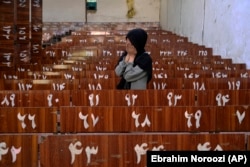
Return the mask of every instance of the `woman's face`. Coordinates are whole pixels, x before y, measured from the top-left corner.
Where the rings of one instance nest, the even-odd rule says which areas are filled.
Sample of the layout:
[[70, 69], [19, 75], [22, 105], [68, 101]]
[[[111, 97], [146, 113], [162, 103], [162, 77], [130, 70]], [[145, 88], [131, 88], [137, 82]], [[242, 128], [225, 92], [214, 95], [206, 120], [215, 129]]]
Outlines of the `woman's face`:
[[135, 56], [137, 52], [135, 47], [131, 44], [130, 40], [127, 38], [126, 41], [126, 51], [130, 54], [134, 54]]

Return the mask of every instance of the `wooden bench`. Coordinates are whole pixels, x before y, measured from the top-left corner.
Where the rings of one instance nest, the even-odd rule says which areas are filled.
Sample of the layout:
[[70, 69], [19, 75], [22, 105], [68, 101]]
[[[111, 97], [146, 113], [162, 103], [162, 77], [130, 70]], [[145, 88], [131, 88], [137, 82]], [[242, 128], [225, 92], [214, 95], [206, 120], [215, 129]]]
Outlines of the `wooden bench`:
[[74, 106], [60, 106], [60, 129], [62, 133], [74, 133], [93, 132], [100, 133], [107, 132], [105, 133], [120, 132], [189, 132], [211, 132], [216, 131], [216, 107], [192, 107], [194, 106], [186, 107], [158, 107], [156, 106], [152, 107], [134, 106], [136, 107], [116, 106], [102, 106], [98, 107]]
[[22, 106], [20, 104], [20, 91], [14, 90], [16, 91], [11, 90], [7, 91], [9, 90], [0, 90], [1, 108], [2, 107], [18, 107]]
[[154, 89], [158, 90], [163, 89], [183, 89], [184, 84], [183, 82], [183, 78], [152, 78], [152, 79], [147, 86], [148, 89]]
[[11, 108], [12, 107], [58, 107], [58, 109], [61, 105], [64, 106], [70, 106], [71, 100], [70, 101], [71, 95], [70, 90], [55, 91], [51, 90], [35, 90], [23, 91], [15, 90], [17, 91], [12, 90], [6, 91], [8, 90], [2, 90], [1, 92], [0, 90], [1, 107]]
[[233, 90], [246, 89], [250, 89], [250, 78], [239, 78], [232, 77], [228, 78], [208, 78], [206, 79], [207, 83], [207, 88], [210, 89], [224, 89]]
[[202, 91], [202, 90], [206, 90], [208, 88], [208, 84], [206, 78], [201, 77], [197, 78], [193, 77], [195, 78], [187, 78], [183, 79], [183, 89], [192, 89]]
[[212, 89], [219, 90], [223, 89], [230, 90], [237, 90], [244, 89], [246, 90], [250, 88], [250, 78], [236, 78], [232, 77], [226, 78], [211, 78], [200, 77], [196, 78], [187, 78], [183, 79], [183, 88], [186, 89], [204, 90], [208, 90]]
[[37, 135], [29, 135], [31, 134], [24, 135], [18, 134], [20, 135], [11, 134], [7, 134], [9, 135], [0, 135], [1, 151], [1, 157], [0, 166], [11, 166], [15, 167], [26, 166], [38, 166], [38, 161], [39, 157], [38, 152], [38, 139]]
[[3, 89], [1, 90], [18, 90], [22, 91], [33, 90], [56, 90], [54, 91], [68, 90], [79, 89], [79, 80], [77, 79], [35, 79], [13, 79], [5, 80], [6, 79], [0, 81], [3, 83]]
[[222, 131], [226, 132], [228, 131], [230, 132], [235, 131], [248, 132], [250, 131], [250, 127], [249, 123], [250, 119], [250, 102], [248, 105], [234, 106], [225, 106], [217, 107], [216, 110], [216, 131], [218, 132]]
[[79, 89], [86, 90], [95, 90], [112, 89], [116, 89], [116, 85], [118, 84], [119, 80], [118, 78], [105, 78], [107, 79], [103, 78], [98, 79], [90, 78], [83, 78], [85, 79], [80, 79], [79, 84]]
[[1, 125], [0, 129], [0, 133], [7, 133], [5, 134], [12, 133], [56, 133], [57, 131], [57, 113], [58, 111], [56, 107], [15, 107], [9, 108], [1, 107], [0, 110], [1, 118], [0, 116]]
[[[13, 69], [15, 66], [14, 61], [15, 55], [14, 53], [15, 49], [13, 45], [13, 41], [15, 40], [8, 40], [10, 41], [5, 44], [1, 44], [0, 49], [0, 71], [4, 71], [13, 70]], [[12, 36], [8, 37], [6, 38], [12, 38], [10, 37]], [[2, 41], [1, 38], [0, 41]], [[10, 30], [5, 30], [8, 31]]]
[[71, 90], [72, 102], [72, 106], [194, 106], [196, 103], [195, 90], [170, 89], [160, 90], [156, 90], [150, 89], [146, 90], [114, 90], [105, 89], [101, 90]]
[[250, 131], [249, 118], [250, 120], [249, 106], [229, 106], [221, 107], [217, 106], [209, 107], [205, 106], [197, 107], [193, 106], [181, 107], [160, 107], [154, 106], [150, 107], [134, 106], [136, 107], [114, 106], [87, 107], [85, 106], [62, 106], [60, 109], [60, 118], [61, 132], [66, 133], [100, 132], [152, 132], [246, 132]]
[[227, 89], [220, 90], [216, 90], [212, 89], [208, 90], [208, 89], [204, 91], [198, 91], [197, 94], [197, 105], [202, 106], [218, 106], [237, 105], [249, 105], [250, 103], [250, 91], [249, 89], [231, 90], [225, 90]]
[[70, 100], [71, 96], [70, 94], [70, 90], [55, 91], [51, 90], [32, 90], [30, 91], [23, 91], [20, 93], [22, 101], [21, 106], [26, 107], [39, 107], [37, 106], [46, 107], [55, 107], [59, 108], [61, 106], [70, 106]]
[[146, 164], [146, 150], [173, 150], [182, 151], [186, 150], [201, 151], [207, 150], [212, 151], [245, 151], [246, 149], [245, 134], [171, 134], [173, 135], [167, 134], [136, 133], [134, 134], [129, 133], [112, 134], [108, 133], [97, 134], [88, 133], [83, 135], [78, 134], [72, 135], [51, 135], [46, 137], [44, 141], [40, 145], [40, 150], [41, 166], [87, 166], [91, 165], [106, 166], [117, 166], [119, 163], [119, 167], [132, 166], [144, 167]]

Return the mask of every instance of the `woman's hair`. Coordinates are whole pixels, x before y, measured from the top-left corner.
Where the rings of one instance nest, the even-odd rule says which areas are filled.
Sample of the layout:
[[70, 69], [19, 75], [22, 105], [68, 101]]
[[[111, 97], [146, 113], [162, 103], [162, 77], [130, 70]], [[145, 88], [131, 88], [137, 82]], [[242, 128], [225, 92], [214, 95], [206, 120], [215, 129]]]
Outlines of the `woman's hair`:
[[145, 52], [145, 48], [144, 50], [147, 40], [147, 38], [148, 36], [146, 31], [140, 28], [135, 28], [137, 29], [133, 29], [128, 32], [126, 36], [126, 39], [130, 39], [129, 40], [131, 43], [136, 49], [138, 54], [140, 54], [144, 52]]

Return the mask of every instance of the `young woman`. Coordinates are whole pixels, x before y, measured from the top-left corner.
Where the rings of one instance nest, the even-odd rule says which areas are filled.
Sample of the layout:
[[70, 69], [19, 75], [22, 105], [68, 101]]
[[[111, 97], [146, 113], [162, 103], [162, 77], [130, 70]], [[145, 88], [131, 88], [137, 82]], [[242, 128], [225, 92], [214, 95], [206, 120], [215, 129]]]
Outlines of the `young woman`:
[[135, 28], [137, 29], [130, 30], [126, 36], [126, 50], [121, 57], [118, 62], [115, 68], [115, 71], [116, 75], [121, 77], [121, 79], [117, 86], [117, 89], [146, 89], [147, 87], [147, 83], [151, 80], [152, 76], [152, 59], [149, 54], [145, 52], [145, 47], [147, 40], [147, 35], [146, 31], [140, 28]]

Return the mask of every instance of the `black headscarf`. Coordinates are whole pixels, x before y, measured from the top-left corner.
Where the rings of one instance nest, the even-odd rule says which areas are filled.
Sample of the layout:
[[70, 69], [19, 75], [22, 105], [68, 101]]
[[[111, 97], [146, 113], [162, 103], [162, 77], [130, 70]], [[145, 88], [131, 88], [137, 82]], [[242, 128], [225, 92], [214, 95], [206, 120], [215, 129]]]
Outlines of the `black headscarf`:
[[130, 30], [126, 36], [126, 39], [130, 39], [129, 40], [134, 47], [135, 47], [137, 51], [137, 56], [139, 53], [139, 55], [145, 52], [145, 48], [144, 50], [147, 40], [147, 36], [148, 38], [146, 31], [140, 28], [138, 28]]

